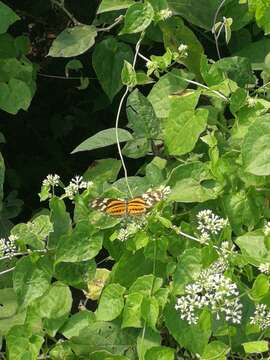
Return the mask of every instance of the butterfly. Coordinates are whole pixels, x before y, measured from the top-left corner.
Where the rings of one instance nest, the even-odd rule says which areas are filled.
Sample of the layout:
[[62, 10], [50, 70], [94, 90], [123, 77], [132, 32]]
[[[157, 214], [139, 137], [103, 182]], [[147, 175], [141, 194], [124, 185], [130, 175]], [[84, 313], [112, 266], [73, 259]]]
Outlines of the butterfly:
[[140, 196], [129, 199], [124, 199], [102, 198], [98, 198], [94, 200], [90, 203], [91, 208], [101, 211], [109, 215], [119, 217], [130, 215], [141, 215], [145, 213], [150, 209], [158, 202], [165, 198], [169, 194], [170, 190], [169, 187], [162, 186], [155, 190], [150, 189], [146, 192]]

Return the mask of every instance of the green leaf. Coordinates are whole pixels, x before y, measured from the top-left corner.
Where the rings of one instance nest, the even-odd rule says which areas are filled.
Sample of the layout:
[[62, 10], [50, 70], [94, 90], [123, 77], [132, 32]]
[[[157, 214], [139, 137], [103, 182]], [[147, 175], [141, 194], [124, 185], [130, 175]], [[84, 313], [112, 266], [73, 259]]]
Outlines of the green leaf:
[[123, 84], [131, 88], [137, 85], [137, 78], [136, 73], [132, 65], [133, 64], [131, 64], [125, 60], [124, 59], [124, 64], [121, 75], [121, 79]]
[[144, 295], [149, 296], [152, 294], [156, 294], [154, 293], [162, 286], [162, 282], [163, 282], [162, 278], [155, 277], [153, 274], [148, 274], [150, 275], [145, 275], [138, 277], [130, 287], [128, 291], [129, 293], [136, 292], [140, 293]]
[[264, 29], [265, 36], [266, 34], [267, 36], [270, 32], [270, 26], [269, 22], [270, 12], [270, 5], [269, 1], [259, 0], [249, 0], [248, 3], [250, 12], [254, 13], [255, 15], [256, 22], [260, 27]]
[[154, 138], [158, 135], [159, 131], [159, 122], [156, 116], [153, 108], [149, 100], [136, 88], [129, 96], [127, 102], [127, 114], [129, 122], [127, 126], [134, 131], [136, 137], [142, 138], [146, 137], [147, 138]]
[[68, 317], [72, 304], [72, 295], [69, 287], [59, 282], [54, 282], [47, 291], [38, 302], [37, 309], [38, 312], [43, 321], [43, 325], [46, 330], [50, 336], [54, 336], [58, 330], [64, 323]]
[[176, 266], [176, 269], [173, 275], [173, 284], [172, 282], [173, 290], [173, 295], [179, 295], [184, 293], [185, 286], [190, 283], [194, 281], [197, 277], [202, 269], [202, 259], [201, 250], [196, 248], [192, 248], [184, 251], [182, 255], [180, 256], [179, 261]]
[[[172, 105], [169, 116], [165, 123], [164, 130], [164, 141], [168, 151], [170, 155], [182, 155], [192, 151], [196, 144], [198, 140], [201, 133], [205, 130], [207, 123], [208, 114], [208, 110], [204, 109], [199, 109], [195, 111], [186, 111], [182, 113], [179, 113], [178, 107], [181, 106], [181, 102], [174, 102]], [[180, 138], [174, 135], [180, 134]]]
[[253, 124], [249, 128], [248, 132], [245, 137], [243, 142], [242, 149], [242, 153], [243, 163], [246, 171], [259, 176], [270, 175], [270, 164], [268, 160], [270, 155], [270, 122], [269, 124], [270, 116], [266, 115], [255, 120]]
[[30, 257], [28, 256], [26, 257], [22, 257], [16, 264], [13, 276], [13, 286], [17, 296], [19, 305], [24, 307], [32, 303], [36, 299], [43, 295], [48, 289], [51, 281], [52, 271], [51, 264], [45, 256], [36, 262], [32, 262]]
[[230, 349], [228, 345], [220, 341], [213, 341], [208, 344], [207, 345], [202, 355], [202, 359], [205, 360], [226, 360], [227, 356], [225, 356], [229, 353]]
[[58, 242], [60, 237], [64, 234], [70, 233], [72, 228], [71, 224], [71, 220], [69, 214], [66, 210], [65, 204], [64, 201], [56, 197], [53, 197], [50, 201], [49, 205], [51, 211], [51, 215], [50, 219], [53, 224], [53, 233], [50, 233], [49, 236], [48, 247], [51, 248], [55, 248]]
[[236, 56], [232, 57], [224, 58], [216, 62], [213, 66], [219, 70], [227, 74], [228, 77], [239, 85], [239, 87], [243, 88], [248, 85], [256, 83], [256, 79], [252, 72], [252, 70], [250, 62], [247, 58], [243, 57]]
[[170, 177], [168, 181], [168, 185], [170, 185], [172, 189], [171, 193], [167, 199], [180, 202], [203, 202], [208, 200], [213, 199], [217, 196], [210, 186], [206, 186], [206, 180], [210, 180], [211, 176], [205, 164], [200, 162], [195, 162], [188, 164], [180, 165], [173, 170]]
[[116, 159], [110, 158], [106, 158], [108, 159], [103, 159], [97, 160], [89, 167], [83, 175], [83, 178], [88, 181], [94, 181], [102, 184], [106, 181], [108, 182], [112, 182], [116, 180], [119, 172], [121, 168], [121, 161]]
[[10, 360], [32, 360], [37, 359], [42, 345], [44, 340], [43, 337], [37, 334], [32, 334], [30, 330], [24, 325], [20, 326], [16, 326], [12, 328], [6, 337], [8, 355]]
[[173, 70], [162, 76], [155, 84], [152, 88], [148, 96], [148, 98], [151, 103], [158, 118], [167, 118], [169, 114], [170, 106], [170, 95], [176, 92], [181, 92], [187, 87], [188, 83], [181, 78], [188, 76], [181, 70], [177, 69], [173, 69]]
[[103, 13], [106, 12], [119, 10], [127, 8], [135, 3], [134, 2], [133, 0], [102, 0], [98, 9], [97, 14]]
[[[235, 242], [240, 248], [242, 253], [247, 259], [250, 263], [256, 266], [260, 265], [262, 263], [266, 263], [270, 262], [270, 256], [269, 251], [266, 246], [265, 243], [265, 238], [263, 234], [259, 231], [252, 231], [254, 232], [249, 232], [237, 238]], [[253, 250], [256, 249], [256, 251]]]
[[169, 332], [174, 338], [180, 346], [185, 348], [193, 353], [197, 353], [202, 354], [207, 344], [212, 332], [211, 315], [209, 312], [204, 310], [200, 316], [198, 324], [190, 326], [186, 321], [180, 319], [180, 314], [176, 311], [174, 307], [175, 303], [171, 303], [165, 307], [164, 313], [166, 326]]
[[95, 41], [95, 37], [97, 36], [97, 32], [95, 26], [91, 25], [80, 25], [72, 28], [68, 28], [61, 32], [56, 38], [53, 42], [49, 52], [48, 56], [57, 57], [68, 57], [77, 56], [85, 52], [94, 45]]
[[69, 60], [65, 66], [65, 74], [68, 79], [69, 75], [70, 70], [79, 70], [83, 68], [83, 65], [80, 60], [76, 59], [71, 59], [73, 60]]
[[239, 50], [233, 53], [235, 54], [232, 55], [243, 57], [245, 57], [249, 59], [252, 65], [253, 70], [263, 70], [263, 64], [265, 57], [269, 52], [270, 46], [270, 39], [268, 38], [263, 38], [263, 39], [253, 42], [243, 47]]
[[0, 34], [2, 34], [6, 32], [10, 25], [11, 25], [15, 22], [20, 19], [17, 15], [11, 8], [6, 5], [1, 1], [0, 2]]
[[139, 328], [143, 325], [141, 317], [141, 306], [143, 299], [143, 294], [135, 292], [131, 292], [126, 298], [125, 305], [123, 310], [122, 323], [121, 328], [131, 327]]
[[268, 293], [269, 289], [269, 281], [267, 276], [263, 274], [259, 274], [256, 278], [253, 284], [252, 288], [250, 292], [250, 295], [254, 301], [258, 302]]
[[25, 224], [19, 224], [14, 227], [11, 232], [12, 234], [18, 237], [19, 244], [28, 245], [34, 249], [43, 249], [45, 246], [45, 242], [46, 238], [49, 234], [49, 233], [53, 231], [53, 226], [48, 215], [40, 215], [33, 220]]
[[124, 63], [124, 59], [125, 60], [132, 64], [133, 58], [133, 53], [132, 48], [128, 45], [124, 43], [117, 41], [117, 39], [113, 37], [109, 37], [97, 44], [94, 49], [92, 59], [93, 67], [100, 83], [104, 91], [109, 98], [111, 102], [115, 96], [121, 89], [123, 86], [121, 78], [121, 74]]
[[137, 340], [137, 351], [139, 360], [145, 360], [145, 355], [148, 350], [154, 347], [158, 347], [160, 345], [161, 341], [160, 334], [157, 332], [151, 329], [152, 328], [145, 327], [141, 332], [138, 337]]
[[132, 140], [127, 142], [123, 148], [122, 152], [124, 156], [135, 159], [142, 157], [144, 157], [147, 153], [151, 151], [150, 141], [146, 138], [145, 137], [141, 138], [135, 138]]
[[268, 347], [268, 342], [266, 341], [262, 340], [260, 341], [253, 341], [242, 343], [243, 346], [246, 353], [261, 353], [266, 352], [269, 350]]
[[75, 288], [84, 289], [87, 281], [94, 277], [96, 269], [96, 265], [94, 260], [88, 260], [90, 261], [75, 262], [77, 263], [67, 262], [59, 263], [55, 265], [55, 270], [54, 277], [66, 284]]
[[[109, 129], [103, 130], [94, 135], [87, 139], [78, 146], [71, 152], [72, 154], [78, 152], [83, 151], [87, 151], [112, 145], [117, 143], [116, 134], [115, 128], [111, 128]], [[118, 132], [119, 142], [124, 142], [132, 139], [132, 135], [126, 130], [122, 129], [118, 129]]]
[[143, 318], [148, 326], [154, 330], [156, 330], [156, 325], [159, 313], [159, 305], [156, 299], [152, 296], [147, 296], [149, 297], [144, 297], [141, 306], [141, 313]]
[[99, 321], [110, 321], [118, 317], [121, 313], [124, 306], [124, 302], [123, 295], [125, 291], [125, 287], [118, 284], [110, 284], [106, 286], [102, 293], [96, 313], [96, 319]]
[[61, 359], [70, 360], [76, 360], [75, 354], [73, 353], [71, 348], [68, 342], [64, 342], [61, 338], [61, 342], [58, 343], [50, 350], [49, 355], [51, 360], [57, 360]]
[[175, 351], [175, 350], [171, 348], [161, 346], [159, 347], [153, 347], [147, 350], [145, 356], [145, 360], [174, 360], [175, 356], [174, 357]]
[[18, 305], [16, 295], [13, 289], [7, 288], [0, 290], [0, 301], [2, 306], [0, 308], [0, 334], [1, 336], [6, 335], [11, 328], [16, 325], [20, 325], [24, 323], [25, 319], [26, 313], [25, 311], [19, 311], [18, 313]]
[[213, 25], [213, 20], [216, 12], [220, 4], [220, 0], [202, 0], [199, 2], [195, 0], [167, 0], [169, 6], [175, 15], [179, 15], [189, 22], [195, 25], [207, 30], [211, 30]]
[[103, 237], [103, 232], [96, 233], [96, 228], [92, 225], [90, 225], [88, 221], [81, 221], [76, 226], [72, 233], [61, 236], [57, 245], [56, 252], [56, 263], [63, 262], [78, 262], [90, 260], [94, 258], [98, 254], [102, 247]]
[[[161, 29], [163, 33], [165, 48], [169, 48], [172, 52], [179, 53], [178, 47], [182, 44], [187, 45], [187, 56], [180, 58], [179, 62], [184, 64], [190, 71], [194, 73], [199, 80], [201, 79], [200, 70], [200, 61], [203, 54], [204, 50], [201, 44], [198, 40], [194, 33], [184, 24], [183, 20], [179, 17], [173, 17], [166, 20], [166, 22], [161, 23]], [[198, 8], [198, 3], [196, 3], [196, 8]], [[208, 5], [207, 11], [209, 11], [209, 7]]]
[[104, 322], [98, 321], [91, 324], [86, 328], [82, 331], [78, 337], [72, 337], [69, 343], [77, 356], [77, 357], [84, 357], [88, 358], [90, 354], [101, 350], [105, 351], [109, 351], [115, 355], [125, 355], [129, 358], [134, 359], [134, 353], [133, 349], [136, 342], [137, 334], [126, 329], [121, 329], [117, 322]]
[[32, 92], [29, 86], [23, 81], [18, 79], [12, 78], [8, 83], [8, 84], [0, 82], [0, 108], [5, 111], [12, 114], [16, 114], [20, 109], [27, 110], [30, 105], [32, 98]]
[[153, 8], [150, 3], [146, 2], [147, 3], [138, 3], [131, 6], [128, 9], [125, 16], [124, 25], [123, 29], [121, 30], [121, 34], [129, 34], [141, 32], [145, 30], [151, 23], [153, 19], [154, 15], [154, 11]]

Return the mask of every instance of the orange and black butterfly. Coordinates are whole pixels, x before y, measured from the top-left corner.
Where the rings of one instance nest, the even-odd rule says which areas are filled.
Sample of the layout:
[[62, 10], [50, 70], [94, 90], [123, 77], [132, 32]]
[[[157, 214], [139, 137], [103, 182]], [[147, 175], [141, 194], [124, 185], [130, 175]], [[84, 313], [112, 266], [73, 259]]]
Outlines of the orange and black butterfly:
[[156, 190], [149, 190], [142, 195], [131, 199], [126, 199], [100, 198], [95, 199], [90, 205], [93, 209], [101, 211], [109, 215], [119, 217], [130, 215], [140, 215], [146, 213], [150, 209], [158, 202], [165, 198], [170, 191], [168, 187], [163, 186]]

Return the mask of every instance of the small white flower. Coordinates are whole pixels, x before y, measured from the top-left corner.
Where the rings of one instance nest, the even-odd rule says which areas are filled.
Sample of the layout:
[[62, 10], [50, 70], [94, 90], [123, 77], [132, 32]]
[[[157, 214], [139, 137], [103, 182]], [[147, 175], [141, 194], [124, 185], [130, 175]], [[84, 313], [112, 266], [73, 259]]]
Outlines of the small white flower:
[[213, 235], [217, 235], [227, 224], [228, 221], [214, 214], [211, 210], [207, 209], [208, 210], [204, 210], [200, 211], [197, 215], [198, 223], [197, 229], [201, 232], [199, 233], [204, 234], [204, 238], [206, 236], [205, 234]]
[[56, 174], [52, 175], [53, 174], [50, 174], [43, 180], [42, 185], [45, 186], [52, 186], [54, 187], [59, 185], [60, 180], [60, 176]]
[[239, 299], [239, 292], [235, 283], [233, 283], [231, 279], [224, 276], [223, 273], [226, 268], [225, 264], [223, 263], [223, 259], [219, 259], [208, 268], [203, 270], [199, 275], [196, 282], [192, 284], [188, 284], [185, 288], [185, 295], [178, 298], [175, 307], [180, 313], [181, 319], [185, 320], [190, 324], [194, 324], [198, 322], [199, 310], [206, 306], [208, 306], [212, 312], [216, 314], [218, 320], [222, 313], [226, 321], [229, 321], [235, 324], [239, 324], [241, 322], [242, 314], [242, 305]]
[[210, 235], [206, 232], [202, 232], [200, 237], [199, 239], [201, 243], [205, 243], [209, 241], [210, 239]]
[[93, 186], [93, 182], [91, 181], [84, 181], [82, 176], [79, 176], [77, 175], [73, 178], [72, 178], [68, 186], [64, 188], [65, 192], [65, 194], [69, 199], [73, 200], [75, 195], [78, 194], [80, 189], [88, 189]]
[[265, 223], [264, 230], [263, 231], [265, 236], [266, 236], [270, 235], [270, 221], [269, 221]]
[[17, 248], [15, 241], [19, 238], [15, 235], [10, 235], [7, 239], [1, 238], [0, 241], [0, 252], [2, 256], [8, 256], [11, 258], [16, 253], [17, 249]]
[[255, 325], [259, 326], [260, 330], [262, 330], [262, 331], [270, 327], [270, 313], [268, 310], [266, 305], [264, 304], [256, 304], [255, 309], [253, 316], [250, 317], [250, 323]]
[[269, 266], [270, 264], [268, 263], [263, 263], [259, 265], [259, 271], [266, 274], [269, 274], [269, 269], [270, 271]]
[[188, 53], [187, 52], [188, 46], [184, 44], [180, 44], [178, 48], [178, 52], [184, 57], [188, 56]]
[[135, 220], [127, 224], [126, 227], [120, 229], [117, 236], [118, 240], [123, 241], [127, 240], [129, 237], [135, 234], [144, 227], [145, 227], [146, 223], [146, 222], [145, 218], [140, 218], [139, 220]]
[[248, 97], [247, 100], [248, 107], [255, 107], [257, 103], [257, 98], [255, 97]]
[[160, 10], [158, 13], [158, 15], [161, 20], [165, 20], [173, 15], [172, 11], [171, 10], [167, 8], [167, 9]]

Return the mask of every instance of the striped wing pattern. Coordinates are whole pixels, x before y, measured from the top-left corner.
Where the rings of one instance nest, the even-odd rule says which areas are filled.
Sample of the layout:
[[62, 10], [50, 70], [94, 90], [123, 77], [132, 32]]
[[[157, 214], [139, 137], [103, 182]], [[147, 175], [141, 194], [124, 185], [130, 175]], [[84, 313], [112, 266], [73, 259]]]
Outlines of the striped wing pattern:
[[153, 205], [163, 199], [164, 195], [163, 191], [159, 190], [153, 191], [154, 190], [149, 190], [141, 196], [137, 197], [127, 200], [107, 198], [98, 198], [93, 201], [90, 205], [92, 208], [106, 213], [112, 216], [119, 216], [121, 217], [127, 215], [138, 215], [146, 213]]

